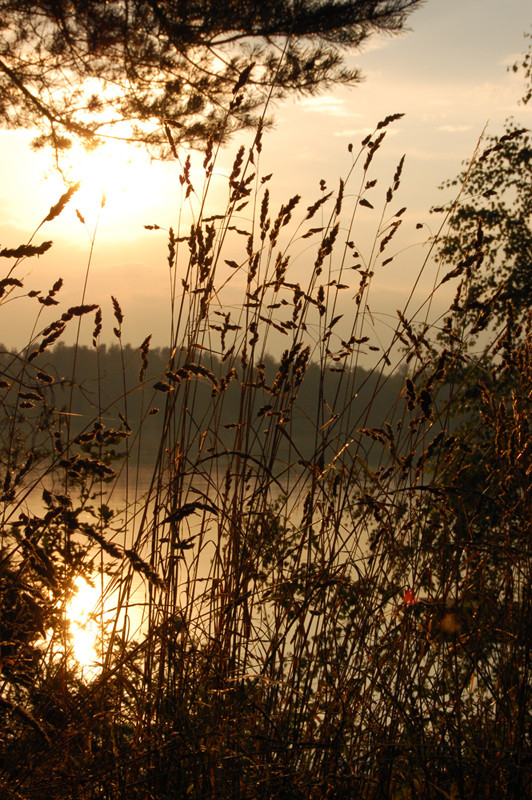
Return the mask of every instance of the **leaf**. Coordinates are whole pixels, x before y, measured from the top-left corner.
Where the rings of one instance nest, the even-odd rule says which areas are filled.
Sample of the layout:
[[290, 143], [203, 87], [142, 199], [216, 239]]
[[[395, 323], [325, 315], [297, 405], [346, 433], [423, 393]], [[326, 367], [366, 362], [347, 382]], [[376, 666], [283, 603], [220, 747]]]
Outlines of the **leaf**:
[[217, 514], [218, 510], [213, 506], [209, 504], [197, 501], [195, 502], [189, 502], [178, 508], [162, 520], [162, 523], [166, 523], [170, 522], [177, 523], [186, 517], [189, 516], [199, 510], [207, 511], [211, 513]]
[[403, 602], [405, 606], [412, 606], [416, 605], [418, 601], [413, 590], [409, 588], [405, 593], [403, 598]]
[[323, 232], [324, 228], [322, 227], [319, 228], [312, 228], [307, 231], [301, 238], [304, 239], [308, 238], [317, 233]]
[[329, 323], [328, 328], [331, 329], [332, 329], [343, 316], [343, 314], [342, 314], [333, 318], [333, 320]]
[[13, 258], [30, 257], [36, 255], [41, 255], [49, 249], [52, 245], [52, 241], [47, 241], [38, 246], [28, 245], [22, 245], [14, 249], [5, 248], [0, 251], [0, 257]]
[[255, 65], [255, 62], [253, 62], [245, 68], [240, 74], [238, 79], [233, 88], [232, 93], [235, 94], [246, 84], [248, 80], [252, 70]]
[[43, 222], [51, 221], [59, 215], [70, 200], [75, 192], [77, 192], [81, 185], [81, 182], [77, 182], [69, 187], [67, 191], [63, 194], [55, 205], [51, 206], [47, 216], [44, 218]]

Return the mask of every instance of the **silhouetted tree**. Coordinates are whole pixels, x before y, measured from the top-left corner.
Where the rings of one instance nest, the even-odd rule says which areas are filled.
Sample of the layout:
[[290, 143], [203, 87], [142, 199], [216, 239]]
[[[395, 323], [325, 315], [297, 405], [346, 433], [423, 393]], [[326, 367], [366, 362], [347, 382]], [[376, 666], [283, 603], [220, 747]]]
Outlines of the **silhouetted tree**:
[[[464, 272], [467, 278], [460, 296], [460, 306], [470, 319], [478, 318], [483, 299], [498, 292], [493, 301], [494, 320], [499, 324], [506, 318], [508, 301], [512, 303], [517, 321], [522, 320], [532, 305], [532, 284], [530, 278], [532, 259], [532, 141], [528, 131], [509, 119], [503, 136], [489, 136], [484, 151], [455, 179], [445, 183], [441, 188], [464, 186], [464, 193], [451, 214], [449, 233], [443, 238], [440, 250], [444, 262], [456, 268], [458, 261], [467, 261]], [[531, 61], [532, 49], [530, 48], [521, 61], [514, 65], [513, 71], [523, 70], [525, 82], [522, 104], [528, 103], [531, 97], [532, 87]], [[447, 208], [432, 209], [443, 212]], [[476, 257], [482, 251], [482, 259]]]
[[153, 0], [51, 0], [44, 2], [1, 0], [0, 7], [0, 121], [12, 127], [40, 125], [43, 134], [37, 143], [52, 142], [56, 148], [68, 146], [73, 137], [81, 137], [89, 144], [111, 135], [142, 142], [157, 148], [168, 145], [168, 129], [174, 142], [202, 143], [212, 136], [221, 141], [234, 131], [255, 124], [267, 97], [279, 98], [292, 91], [311, 94], [333, 83], [353, 83], [361, 79], [358, 70], [344, 67], [342, 52], [360, 46], [374, 31], [397, 32], [420, 0]]

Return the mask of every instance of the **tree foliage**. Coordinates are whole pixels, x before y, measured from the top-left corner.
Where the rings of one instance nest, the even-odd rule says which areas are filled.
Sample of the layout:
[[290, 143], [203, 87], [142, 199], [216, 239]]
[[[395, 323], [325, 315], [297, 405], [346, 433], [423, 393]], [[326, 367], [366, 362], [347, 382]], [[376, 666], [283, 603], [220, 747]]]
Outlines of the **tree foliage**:
[[[532, 143], [530, 132], [509, 118], [503, 135], [487, 137], [485, 150], [456, 178], [448, 181], [440, 188], [463, 187], [462, 199], [451, 211], [449, 233], [443, 238], [440, 250], [444, 263], [456, 265], [457, 258], [465, 257], [480, 245], [483, 258], [468, 266], [466, 282], [460, 304], [463, 311], [470, 316], [478, 313], [481, 298], [497, 293], [493, 303], [494, 319], [499, 325], [506, 317], [508, 301], [514, 306], [517, 319], [523, 320], [532, 304], [532, 284], [530, 278], [532, 259]], [[530, 100], [532, 88], [531, 62], [532, 52], [530, 48], [513, 70], [523, 72], [525, 85], [522, 101], [525, 105]], [[442, 206], [433, 211], [446, 211]]]
[[375, 31], [394, 33], [402, 29], [406, 17], [421, 0], [227, 0], [87, 0], [36, 2], [1, 0], [0, 7], [0, 120], [13, 127], [39, 125], [44, 133], [37, 143], [52, 142], [55, 147], [67, 146], [73, 137], [82, 137], [87, 143], [96, 143], [99, 137], [112, 135], [140, 141], [156, 147], [168, 144], [168, 130], [172, 142], [203, 143], [211, 136], [222, 140], [234, 131], [255, 124], [265, 101], [272, 96], [278, 99], [293, 91], [311, 94], [333, 83], [353, 83], [361, 79], [358, 70], [345, 67], [342, 52], [361, 45]]

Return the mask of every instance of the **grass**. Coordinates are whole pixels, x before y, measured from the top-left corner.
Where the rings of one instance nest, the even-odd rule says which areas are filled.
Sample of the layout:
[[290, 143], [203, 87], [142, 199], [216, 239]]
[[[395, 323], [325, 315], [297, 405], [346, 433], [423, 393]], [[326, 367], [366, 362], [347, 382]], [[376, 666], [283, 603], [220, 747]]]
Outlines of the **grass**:
[[[260, 174], [261, 130], [250, 149], [239, 148], [228, 180], [226, 209], [215, 215], [206, 212], [216, 148], [206, 147], [203, 187], [192, 186], [190, 161], [180, 165], [182, 222], [166, 232], [170, 286], [169, 345], [162, 368], [147, 336], [137, 351], [121, 341], [125, 311], [113, 297], [114, 331], [121, 383], [111, 398], [103, 378], [100, 306], [84, 304], [58, 312], [56, 321], [36, 333], [28, 345], [2, 356], [2, 539], [0, 544], [2, 681], [0, 705], [0, 791], [5, 798], [398, 798], [523, 798], [530, 795], [530, 478], [529, 400], [532, 381], [530, 329], [515, 333], [510, 313], [506, 327], [493, 333], [481, 356], [469, 347], [489, 318], [489, 298], [483, 299], [476, 322], [462, 324], [459, 305], [467, 291], [467, 268], [462, 262], [434, 288], [455, 279], [459, 290], [446, 318], [436, 328], [402, 310], [386, 344], [376, 343], [368, 301], [374, 270], [388, 264], [405, 210], [395, 206], [404, 161], [398, 165], [381, 209], [373, 208], [371, 165], [397, 115], [391, 115], [366, 139], [336, 191], [323, 190], [309, 205], [297, 194], [271, 209], [268, 177]], [[79, 575], [101, 586], [97, 670], [83, 679], [73, 656], [67, 607]], [[18, 276], [20, 263], [46, 247], [31, 243], [2, 254], [12, 260], [1, 298], [45, 308], [60, 297], [59, 282], [46, 294], [30, 298]], [[93, 354], [100, 377], [90, 391], [86, 378], [87, 350], [79, 339], [67, 369], [55, 373], [62, 335], [84, 318], [91, 318]], [[365, 261], [357, 251], [355, 223], [363, 207], [376, 216], [374, 246]], [[292, 277], [293, 254], [303, 252], [308, 267], [304, 284]], [[69, 189], [42, 224], [73, 200]], [[118, 480], [127, 488], [122, 508], [114, 500]], [[368, 348], [375, 354], [376, 367], [360, 369]], [[147, 489], [139, 486], [148, 451], [150, 472]], [[269, 355], [281, 337], [285, 348], [277, 361]], [[481, 262], [481, 244], [471, 246]]]

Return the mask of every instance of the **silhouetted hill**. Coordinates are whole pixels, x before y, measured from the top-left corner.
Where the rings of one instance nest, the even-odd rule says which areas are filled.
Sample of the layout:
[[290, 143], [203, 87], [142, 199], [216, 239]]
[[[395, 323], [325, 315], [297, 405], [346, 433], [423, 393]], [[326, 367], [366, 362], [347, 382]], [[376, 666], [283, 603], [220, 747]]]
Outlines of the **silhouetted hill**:
[[[5, 376], [12, 376], [11, 403], [15, 403], [15, 392], [31, 395], [32, 390], [46, 397], [46, 404], [26, 399], [24, 413], [34, 425], [76, 436], [91, 429], [95, 421], [115, 430], [131, 428], [131, 441], [137, 441], [141, 430], [140, 448], [141, 460], [150, 463], [160, 447], [165, 405], [172, 404], [172, 431], [166, 441], [179, 440], [182, 426], [193, 426], [197, 429], [196, 444], [207, 452], [219, 453], [239, 445], [251, 454], [261, 452], [263, 438], [272, 424], [276, 424], [284, 441], [279, 452], [291, 461], [309, 459], [319, 452], [323, 429], [333, 426], [335, 433], [328, 432], [328, 446], [322, 457], [329, 458], [342, 449], [348, 439], [359, 437], [359, 428], [378, 428], [401, 417], [403, 411], [396, 405], [405, 379], [403, 370], [387, 375], [360, 367], [342, 372], [310, 363], [300, 383], [289, 370], [284, 384], [278, 378], [280, 363], [271, 356], [265, 357], [263, 365], [253, 370], [253, 392], [243, 393], [244, 371], [236, 361], [233, 372], [213, 354], [200, 351], [194, 362], [183, 354], [172, 354], [169, 348], [153, 348], [144, 366], [140, 349], [129, 346], [74, 347], [60, 343], [22, 367], [15, 354], [3, 351], [0, 364]], [[365, 440], [363, 448], [370, 462], [382, 451], [378, 448], [369, 453], [373, 441]], [[252, 429], [241, 421], [255, 419]]]

